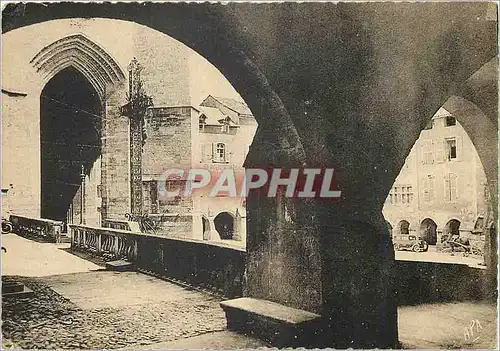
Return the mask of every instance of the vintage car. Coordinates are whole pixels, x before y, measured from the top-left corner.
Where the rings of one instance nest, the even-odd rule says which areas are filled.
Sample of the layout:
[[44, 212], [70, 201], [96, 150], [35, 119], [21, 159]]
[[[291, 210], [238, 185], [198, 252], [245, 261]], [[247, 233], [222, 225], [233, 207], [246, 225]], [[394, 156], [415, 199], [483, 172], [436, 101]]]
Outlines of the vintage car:
[[395, 251], [406, 250], [410, 250], [416, 252], [426, 252], [428, 249], [428, 243], [424, 240], [414, 235], [395, 235], [393, 238], [393, 243]]

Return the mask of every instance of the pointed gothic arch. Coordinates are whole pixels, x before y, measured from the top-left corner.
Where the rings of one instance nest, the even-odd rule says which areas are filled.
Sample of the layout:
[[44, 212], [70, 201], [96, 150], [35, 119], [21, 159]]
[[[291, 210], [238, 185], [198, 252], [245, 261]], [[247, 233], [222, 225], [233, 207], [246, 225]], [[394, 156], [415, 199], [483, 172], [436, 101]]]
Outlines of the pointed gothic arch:
[[29, 61], [42, 76], [45, 84], [61, 70], [72, 66], [85, 76], [95, 89], [103, 102], [106, 95], [110, 93], [115, 87], [125, 80], [125, 75], [116, 60], [100, 46], [82, 34], [77, 34], [64, 37], [44, 47]]

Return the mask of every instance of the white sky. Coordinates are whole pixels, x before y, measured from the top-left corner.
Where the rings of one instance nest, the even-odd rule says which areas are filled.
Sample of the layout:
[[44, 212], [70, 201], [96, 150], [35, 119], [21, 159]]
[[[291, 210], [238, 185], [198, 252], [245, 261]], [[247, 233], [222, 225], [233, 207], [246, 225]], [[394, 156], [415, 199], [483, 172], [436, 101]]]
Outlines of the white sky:
[[244, 101], [219, 70], [199, 54], [194, 51], [190, 50], [189, 68], [190, 70], [190, 86], [192, 103], [196, 106], [200, 104], [208, 95], [230, 98], [240, 101]]

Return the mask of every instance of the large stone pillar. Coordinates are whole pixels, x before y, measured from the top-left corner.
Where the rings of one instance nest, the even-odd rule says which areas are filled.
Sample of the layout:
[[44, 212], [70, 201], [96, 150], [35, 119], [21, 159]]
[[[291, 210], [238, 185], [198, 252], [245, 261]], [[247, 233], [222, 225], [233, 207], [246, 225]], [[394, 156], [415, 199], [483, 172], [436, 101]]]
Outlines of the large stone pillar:
[[376, 206], [363, 212], [357, 212], [347, 206], [343, 208], [342, 203], [318, 206], [319, 248], [321, 259], [322, 314], [325, 328], [321, 337], [323, 347], [332, 346], [339, 348], [394, 348], [398, 345], [397, 314], [393, 282], [393, 274], [394, 254], [390, 234], [383, 216]]
[[247, 203], [249, 210], [247, 216], [248, 233], [247, 240], [247, 264], [244, 296], [270, 300], [288, 306], [319, 313], [322, 317], [321, 325], [308, 347], [363, 348], [392, 348], [398, 346], [397, 311], [393, 289], [392, 272], [394, 256], [390, 234], [380, 208], [371, 201], [366, 201], [368, 209], [362, 210], [341, 199], [328, 201], [318, 200], [303, 200], [283, 197], [269, 198], [258, 191], [249, 196]]

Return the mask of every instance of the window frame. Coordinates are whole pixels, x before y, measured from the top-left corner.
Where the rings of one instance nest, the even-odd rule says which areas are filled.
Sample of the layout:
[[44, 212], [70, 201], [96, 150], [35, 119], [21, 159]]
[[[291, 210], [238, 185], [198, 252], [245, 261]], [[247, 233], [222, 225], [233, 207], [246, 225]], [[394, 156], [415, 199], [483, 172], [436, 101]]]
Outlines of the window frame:
[[435, 155], [434, 144], [434, 140], [431, 139], [427, 139], [423, 141], [422, 148], [422, 163], [425, 165], [431, 165], [435, 163]]
[[[451, 137], [449, 138], [445, 138], [446, 148], [446, 160], [450, 162], [454, 161], [458, 159], [458, 141], [456, 137]], [[451, 157], [453, 152], [453, 147], [454, 149], [454, 157]], [[452, 141], [454, 144], [454, 146], [451, 146]]]
[[[452, 127], [457, 125], [457, 121], [455, 117], [453, 116], [446, 116], [445, 119], [445, 127]], [[450, 124], [449, 121], [453, 121], [453, 124]]]
[[434, 175], [431, 175], [431, 174], [424, 177], [424, 183], [422, 189], [423, 194], [422, 198], [424, 203], [433, 203], [435, 200], [435, 179]]
[[[214, 144], [213, 161], [213, 162], [222, 163], [226, 163], [228, 158], [227, 157], [227, 144], [223, 142], [215, 142]], [[221, 157], [220, 158], [219, 151], [219, 145], [221, 145], [222, 146], [223, 156]]]
[[457, 202], [459, 198], [458, 189], [458, 175], [450, 172], [451, 173], [446, 173], [444, 176], [444, 186], [445, 194], [444, 198], [445, 202], [452, 203]]

